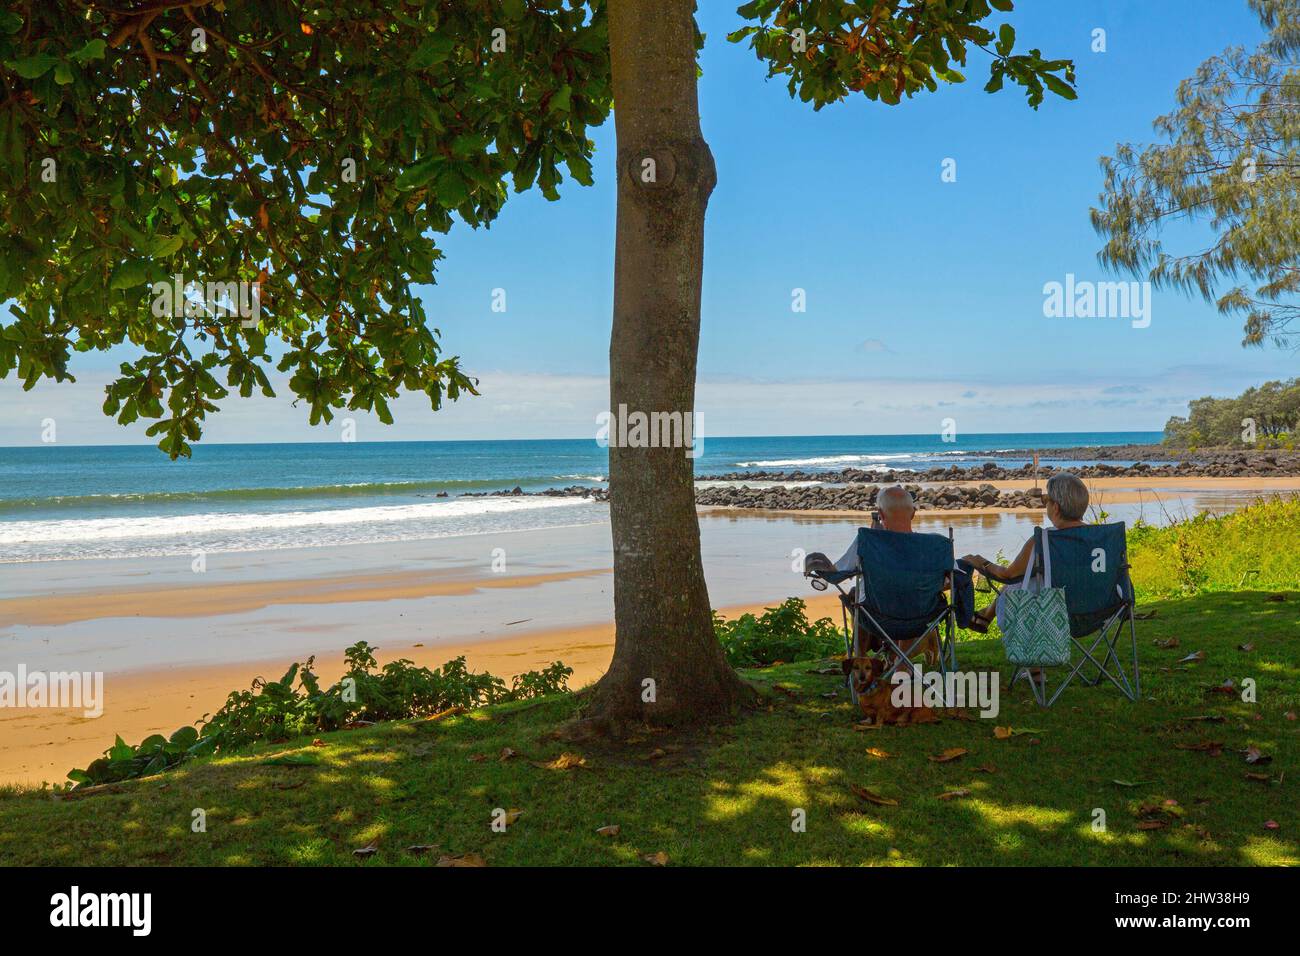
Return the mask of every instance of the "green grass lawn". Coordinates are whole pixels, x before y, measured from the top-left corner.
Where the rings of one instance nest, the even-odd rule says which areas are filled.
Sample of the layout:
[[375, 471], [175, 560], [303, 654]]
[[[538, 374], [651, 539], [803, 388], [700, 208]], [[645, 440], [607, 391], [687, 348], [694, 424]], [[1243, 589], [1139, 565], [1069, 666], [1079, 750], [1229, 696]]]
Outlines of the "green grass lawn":
[[[940, 724], [858, 731], [840, 678], [815, 673], [819, 664], [800, 663], [744, 673], [766, 690], [767, 706], [723, 727], [689, 736], [649, 732], [617, 745], [574, 745], [554, 739], [553, 729], [578, 708], [572, 696], [486, 708], [460, 716], [385, 724], [190, 763], [171, 773], [73, 794], [0, 791], [0, 864], [278, 864], [433, 865], [443, 857], [477, 853], [490, 865], [599, 864], [653, 865], [642, 858], [663, 853], [670, 865], [759, 864], [906, 865], [1295, 865], [1300, 862], [1300, 722], [1285, 716], [1300, 713], [1300, 592], [1277, 602], [1254, 590], [1142, 603], [1156, 618], [1138, 622], [1144, 699], [1131, 705], [1112, 687], [1073, 686], [1050, 711], [1037, 708], [1023, 684], [1003, 690], [997, 719], [944, 719]], [[998, 642], [980, 639], [960, 645], [962, 669], [997, 667], [1002, 660]], [[1209, 691], [1227, 678], [1256, 680], [1257, 703]], [[504, 833], [491, 828], [495, 808], [524, 811]], [[850, 789], [856, 784], [898, 804], [868, 804]], [[567, 752], [586, 761], [570, 770], [546, 765]], [[1177, 747], [1206, 741], [1223, 745], [1218, 756]], [[951, 747], [969, 751], [950, 763], [928, 759]], [[1243, 752], [1253, 746], [1272, 761], [1248, 765]], [[195, 808], [206, 812], [206, 833], [191, 832]], [[806, 832], [791, 829], [794, 809], [806, 811]], [[1032, 731], [998, 740], [994, 726]], [[1095, 809], [1105, 811], [1105, 832], [1094, 830]], [[1196, 650], [1206, 655], [1200, 663], [1175, 663]], [[1144, 817], [1166, 824], [1157, 830], [1138, 828]], [[1153, 643], [1177, 637], [1179, 647], [1164, 650]], [[962, 789], [970, 794], [942, 801], [938, 795]], [[621, 828], [613, 837], [596, 833], [609, 824]], [[1223, 722], [1187, 721], [1208, 714]], [[352, 851], [377, 846], [367, 858]]]

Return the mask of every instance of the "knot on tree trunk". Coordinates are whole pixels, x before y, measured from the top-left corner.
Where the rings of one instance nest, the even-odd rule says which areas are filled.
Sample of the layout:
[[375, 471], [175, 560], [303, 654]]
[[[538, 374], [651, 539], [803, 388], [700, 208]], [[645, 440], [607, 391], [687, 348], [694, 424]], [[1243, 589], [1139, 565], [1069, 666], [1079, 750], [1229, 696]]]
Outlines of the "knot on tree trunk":
[[667, 141], [619, 148], [619, 163], [622, 182], [631, 186], [631, 194], [639, 200], [651, 203], [668, 202], [689, 195], [698, 201], [705, 202], [716, 184], [716, 169], [711, 151], [702, 137], [686, 141]]

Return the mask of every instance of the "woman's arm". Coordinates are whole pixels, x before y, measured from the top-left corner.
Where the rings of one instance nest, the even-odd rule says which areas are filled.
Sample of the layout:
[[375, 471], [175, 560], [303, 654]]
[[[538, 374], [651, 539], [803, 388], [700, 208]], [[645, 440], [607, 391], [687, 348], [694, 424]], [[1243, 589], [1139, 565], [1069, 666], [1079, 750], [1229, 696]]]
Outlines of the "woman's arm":
[[999, 580], [1012, 580], [1023, 576], [1027, 571], [1031, 552], [1033, 547], [1032, 536], [1024, 545], [1015, 559], [1008, 566], [1003, 566], [990, 561], [982, 556], [974, 554], [965, 556], [962, 560], [968, 562], [984, 575]]

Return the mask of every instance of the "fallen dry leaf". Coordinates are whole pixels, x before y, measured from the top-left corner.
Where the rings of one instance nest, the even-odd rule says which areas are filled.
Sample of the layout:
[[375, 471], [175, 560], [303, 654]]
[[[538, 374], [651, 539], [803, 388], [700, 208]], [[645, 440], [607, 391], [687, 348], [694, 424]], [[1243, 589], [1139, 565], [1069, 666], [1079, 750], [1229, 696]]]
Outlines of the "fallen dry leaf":
[[1286, 720], [1293, 721], [1297, 720], [1297, 714], [1293, 711], [1289, 711], [1284, 714]]
[[445, 855], [439, 858], [436, 866], [441, 867], [487, 867], [486, 860], [479, 854], [473, 852], [453, 856]]
[[500, 761], [505, 761], [517, 756], [517, 752], [513, 749], [509, 747], [504, 747], [500, 752], [499, 757]]
[[898, 805], [898, 801], [894, 799], [881, 796], [868, 789], [855, 784], [850, 784], [853, 793], [861, 799], [873, 804], [883, 806], [894, 806]]
[[939, 754], [928, 756], [930, 761], [938, 763], [944, 763], [954, 761], [969, 753], [966, 748], [947, 748]]
[[661, 851], [651, 854], [642, 854], [641, 859], [645, 862], [658, 866], [666, 866], [669, 861], [667, 854]]
[[1261, 752], [1257, 747], [1252, 745], [1243, 752], [1245, 756], [1245, 760], [1248, 764], [1259, 765], [1270, 763], [1273, 756]]
[[1280, 825], [1276, 821], [1268, 820], [1263, 824], [1264, 828], [1271, 830], [1276, 830], [1280, 829]]
[[881, 759], [891, 758], [893, 755], [887, 751], [879, 748], [872, 747], [867, 749], [866, 753], [871, 756]]
[[377, 852], [379, 845], [378, 840], [375, 840], [364, 847], [352, 851], [354, 856], [360, 858], [367, 858]]
[[1141, 820], [1136, 824], [1137, 830], [1154, 830], [1164, 828], [1168, 825], [1166, 821], [1155, 819]]
[[[1005, 740], [1016, 736], [1040, 734], [1044, 731], [1026, 728], [1016, 729], [1009, 726], [1002, 727], [994, 726], [994, 738]], [[1030, 743], [1038, 743], [1038, 739], [1032, 739]]]
[[483, 753], [476, 753], [471, 755], [467, 759], [471, 762], [482, 763], [488, 759], [488, 755]]
[[587, 760], [579, 755], [567, 752], [563, 752], [560, 756], [549, 762], [534, 762], [534, 766], [544, 769], [558, 770], [562, 771], [585, 766]]
[[1164, 649], [1173, 649], [1179, 647], [1180, 643], [1178, 637], [1171, 637], [1166, 639], [1156, 639], [1152, 642], [1156, 647]]
[[449, 717], [467, 713], [467, 708], [460, 706], [456, 706], [431, 715], [426, 719], [430, 721], [437, 721]]
[[326, 746], [325, 742], [319, 738], [314, 738], [311, 745], [314, 747], [322, 747]]
[[970, 795], [971, 791], [966, 788], [955, 789], [938, 795], [938, 799], [943, 800], [949, 800], [966, 797]]
[[1224, 746], [1222, 742], [1206, 741], [1202, 741], [1193, 744], [1185, 743], [1177, 743], [1173, 746], [1177, 749], [1188, 751], [1203, 752], [1213, 757], [1217, 757], [1221, 755]]
[[1244, 652], [1250, 652], [1254, 650], [1255, 646], [1253, 642], [1249, 642], [1238, 645], [1238, 650]]
[[1134, 788], [1143, 785], [1147, 781], [1130, 781], [1119, 779], [1113, 779], [1112, 783], [1119, 786], [1129, 788]]
[[1258, 782], [1271, 782], [1270, 774], [1245, 771], [1244, 774], [1245, 779]]
[[1219, 693], [1231, 695], [1237, 695], [1237, 690], [1233, 678], [1228, 678], [1222, 684], [1214, 686], [1209, 689], [1209, 693]]
[[656, 748], [647, 754], [643, 755], [642, 759], [649, 761], [658, 759], [667, 756], [667, 752], [661, 748]]
[[974, 768], [976, 772], [981, 772], [991, 774], [996, 773], [996, 767], [991, 764], [986, 764]]
[[608, 825], [597, 828], [596, 832], [600, 835], [610, 837], [617, 836], [621, 831], [621, 825]]
[[435, 844], [418, 844], [406, 847], [407, 852], [415, 854], [422, 854], [439, 848], [439, 845]]
[[1203, 661], [1206, 659], [1206, 655], [1204, 651], [1196, 651], [1175, 662], [1178, 664], [1194, 663]]

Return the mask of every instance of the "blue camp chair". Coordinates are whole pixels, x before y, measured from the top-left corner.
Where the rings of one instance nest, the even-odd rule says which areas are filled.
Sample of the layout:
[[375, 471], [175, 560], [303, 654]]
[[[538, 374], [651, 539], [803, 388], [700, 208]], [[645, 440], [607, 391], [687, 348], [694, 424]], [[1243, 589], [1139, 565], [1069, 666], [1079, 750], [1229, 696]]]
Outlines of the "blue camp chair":
[[[874, 653], [883, 653], [888, 664], [877, 680], [887, 681], [901, 666], [914, 676], [917, 667], [913, 657], [919, 651], [922, 639], [933, 630], [939, 633], [939, 666], [942, 673], [957, 668], [955, 648], [956, 619], [953, 606], [944, 597], [944, 588], [955, 567], [952, 535], [895, 532], [861, 527], [855, 539], [861, 571], [829, 571], [808, 573], [814, 588], [824, 591], [829, 583], [839, 589], [845, 614], [846, 657], [849, 662]], [[855, 706], [858, 694], [850, 673], [845, 674]], [[852, 579], [856, 585], [847, 592], [840, 585]]]
[[[1062, 529], [1035, 528], [1033, 558], [1029, 574], [1037, 577], [1042, 586], [1063, 588], [1068, 612], [1072, 649], [1080, 654], [1077, 660], [1071, 654], [1070, 669], [1051, 696], [1047, 697], [1045, 674], [1042, 686], [1030, 676], [1029, 682], [1039, 705], [1051, 706], [1076, 676], [1092, 687], [1108, 678], [1130, 701], [1140, 697], [1140, 675], [1134, 615], [1135, 600], [1129, 572], [1124, 521]], [[1131, 663], [1121, 661], [1119, 644], [1126, 626], [1131, 640]], [[1012, 680], [1029, 671], [1029, 664], [1015, 668]], [[1091, 664], [1097, 671], [1090, 677], [1081, 672]]]

